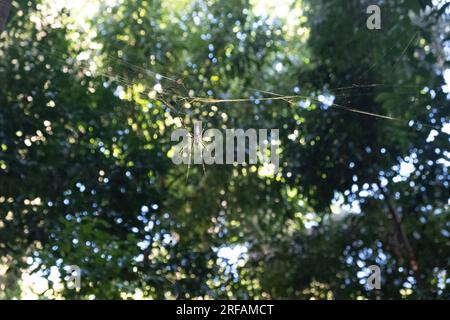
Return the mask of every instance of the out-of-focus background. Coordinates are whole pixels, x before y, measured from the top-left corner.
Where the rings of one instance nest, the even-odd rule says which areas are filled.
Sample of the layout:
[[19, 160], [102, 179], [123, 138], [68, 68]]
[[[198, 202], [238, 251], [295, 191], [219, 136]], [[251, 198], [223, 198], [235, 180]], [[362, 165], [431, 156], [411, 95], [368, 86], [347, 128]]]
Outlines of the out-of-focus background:
[[[0, 1], [1, 18], [9, 14], [0, 36], [0, 298], [79, 299], [143, 298], [156, 299], [270, 299], [386, 299], [417, 298], [448, 299], [450, 295], [449, 143], [450, 119], [450, 2], [433, 0], [372, 1], [360, 0], [178, 0]], [[280, 171], [266, 165], [226, 165], [190, 166], [173, 164], [174, 148], [169, 135], [177, 128], [191, 128], [194, 120], [202, 121], [206, 128], [280, 129], [278, 148]], [[368, 6], [380, 6], [381, 30], [367, 28]], [[381, 289], [371, 290], [367, 282], [372, 264], [381, 268]], [[81, 286], [73, 290], [68, 267], [75, 265], [81, 269]], [[208, 103], [195, 97], [216, 99]]]

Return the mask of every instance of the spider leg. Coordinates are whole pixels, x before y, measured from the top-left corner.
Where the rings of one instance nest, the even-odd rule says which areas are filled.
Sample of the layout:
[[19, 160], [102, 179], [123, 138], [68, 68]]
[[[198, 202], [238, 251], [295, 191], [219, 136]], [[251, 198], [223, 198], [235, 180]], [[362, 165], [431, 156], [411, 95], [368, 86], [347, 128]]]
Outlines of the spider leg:
[[188, 166], [186, 178], [186, 183], [188, 180], [189, 174], [191, 162], [192, 152], [192, 146], [191, 144], [190, 149], [189, 155]]
[[179, 154], [182, 159], [183, 157], [183, 153], [186, 148], [184, 145], [178, 152], [178, 154]]
[[[204, 176], [206, 176], [206, 172], [205, 165], [203, 159], [203, 149], [202, 151], [202, 164]], [[208, 122], [206, 122], [206, 124], [202, 129], [202, 138], [204, 135], [204, 133], [206, 129]], [[203, 140], [204, 139], [200, 140], [200, 143], [204, 150], [205, 148], [206, 150], [206, 147]]]
[[[190, 150], [191, 146], [183, 146], [178, 152], [179, 155], [184, 158], [182, 153], [183, 153], [185, 149], [189, 147]], [[192, 139], [192, 135], [188, 132], [187, 132], [189, 139]]]
[[204, 176], [206, 176], [206, 172], [204, 163], [202, 160], [202, 165]]
[[[206, 175], [205, 164], [204, 166], [203, 156], [202, 158], [202, 163], [203, 171], [204, 175]], [[204, 150], [205, 148], [206, 150], [206, 147], [204, 143], [203, 142], [202, 140], [201, 142], [200, 142]], [[202, 153], [203, 155], [203, 150]]]

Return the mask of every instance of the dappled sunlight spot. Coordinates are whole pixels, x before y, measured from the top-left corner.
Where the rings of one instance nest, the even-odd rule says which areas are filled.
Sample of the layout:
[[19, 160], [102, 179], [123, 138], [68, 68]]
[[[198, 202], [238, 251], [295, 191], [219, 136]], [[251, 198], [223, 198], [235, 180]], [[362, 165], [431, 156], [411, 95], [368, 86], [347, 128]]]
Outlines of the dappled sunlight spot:
[[172, 146], [167, 152], [166, 154], [167, 158], [172, 159], [177, 151], [177, 148], [174, 146]]
[[223, 267], [233, 273], [237, 275], [237, 268], [243, 266], [248, 258], [248, 250], [246, 246], [238, 244], [239, 245], [232, 245], [214, 249], [217, 253], [219, 259], [218, 263]]
[[[98, 12], [102, 1], [98, 0], [92, 0], [84, 2], [81, 6], [79, 2], [71, 0], [45, 0], [44, 4], [48, 6], [53, 12], [57, 12], [63, 9], [69, 10], [73, 13], [72, 16], [75, 20], [78, 25], [87, 29], [89, 28], [89, 24], [87, 21], [88, 19], [92, 19]], [[106, 0], [107, 5], [111, 6], [115, 4], [119, 0]]]
[[[62, 298], [61, 294], [60, 294], [64, 287], [61, 280], [61, 275], [57, 268], [58, 267], [51, 267], [49, 275], [47, 276], [40, 270], [36, 272], [24, 272], [21, 277], [21, 289], [22, 287], [21, 299], [28, 299], [33, 300], [40, 299], [44, 297], [49, 299]], [[29, 271], [37, 266], [37, 264], [33, 262], [30, 266]], [[51, 290], [50, 289], [49, 281], [52, 281]]]
[[278, 20], [284, 20], [283, 27], [283, 31], [285, 31], [289, 37], [296, 36], [294, 35], [307, 37], [308, 33], [308, 29], [302, 25], [307, 21], [301, 3], [300, 4], [292, 0], [279, 0], [275, 2], [270, 0], [251, 0], [250, 3], [253, 11], [256, 16], [269, 19], [269, 24], [274, 24]]
[[443, 124], [441, 131], [449, 135], [450, 135], [450, 123], [447, 123]]
[[401, 176], [405, 177], [409, 177], [409, 175], [415, 171], [415, 167], [412, 163], [408, 162], [401, 162], [400, 166], [400, 170], [399, 172]]
[[429, 134], [429, 135], [426, 140], [427, 143], [433, 142], [438, 135], [440, 133], [436, 130], [432, 129]]
[[443, 76], [446, 83], [446, 85], [442, 87], [443, 91], [446, 93], [450, 94], [450, 69], [446, 69], [443, 73]]
[[276, 168], [274, 164], [270, 163], [263, 163], [262, 166], [259, 167], [258, 171], [258, 175], [262, 177], [274, 177]]

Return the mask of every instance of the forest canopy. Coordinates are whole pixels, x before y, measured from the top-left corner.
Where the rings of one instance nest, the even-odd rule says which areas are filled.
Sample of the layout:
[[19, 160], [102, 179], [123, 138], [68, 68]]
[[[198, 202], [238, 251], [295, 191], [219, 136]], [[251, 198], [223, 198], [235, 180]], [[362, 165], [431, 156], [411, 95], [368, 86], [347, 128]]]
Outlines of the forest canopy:
[[[450, 139], [450, 1], [435, 0], [372, 1], [360, 0], [170, 0], [91, 0], [87, 1], [43, 0], [0, 0], [0, 21], [5, 21], [0, 37], [0, 298], [83, 299], [149, 298], [154, 299], [449, 299], [450, 295], [449, 143]], [[172, 132], [183, 127], [192, 130], [195, 121], [201, 121], [206, 129], [279, 129], [274, 151], [280, 159], [277, 171], [260, 164], [175, 165]], [[380, 7], [381, 29], [367, 28], [368, 6]], [[380, 267], [381, 287], [373, 291], [368, 285], [369, 265]], [[82, 272], [80, 288], [71, 288], [69, 266], [78, 266]]]

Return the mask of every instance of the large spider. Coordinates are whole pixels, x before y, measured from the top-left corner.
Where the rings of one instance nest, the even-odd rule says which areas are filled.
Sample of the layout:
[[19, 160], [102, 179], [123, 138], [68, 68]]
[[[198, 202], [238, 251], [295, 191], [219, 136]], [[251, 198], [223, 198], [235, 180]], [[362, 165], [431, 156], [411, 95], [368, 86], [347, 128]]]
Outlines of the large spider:
[[[190, 169], [192, 158], [192, 152], [194, 149], [194, 164], [197, 164], [198, 160], [200, 160], [202, 165], [204, 175], [206, 175], [206, 171], [203, 159], [203, 151], [206, 147], [204, 143], [203, 135], [205, 130], [202, 127], [202, 121], [194, 121], [194, 131], [193, 136], [185, 126], [185, 128], [188, 135], [189, 142], [187, 146], [182, 147], [179, 152], [181, 157], [185, 157], [187, 155], [182, 153], [187, 149], [188, 163], [188, 168], [186, 177], [186, 181], [188, 180]], [[199, 155], [199, 158], [195, 157]]]

